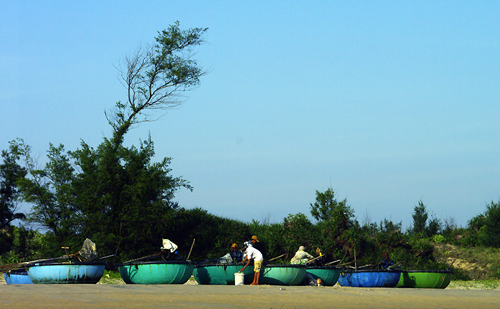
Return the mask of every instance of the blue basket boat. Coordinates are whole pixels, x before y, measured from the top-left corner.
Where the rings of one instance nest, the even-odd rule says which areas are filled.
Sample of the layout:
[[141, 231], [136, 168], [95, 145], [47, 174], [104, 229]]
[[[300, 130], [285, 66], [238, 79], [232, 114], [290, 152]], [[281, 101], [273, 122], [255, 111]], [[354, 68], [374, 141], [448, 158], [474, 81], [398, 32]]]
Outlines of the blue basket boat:
[[193, 273], [194, 263], [186, 261], [148, 261], [146, 262], [131, 262], [117, 265], [120, 274], [125, 283], [130, 284], [183, 284], [187, 282]]
[[369, 269], [365, 270], [347, 270], [340, 274], [338, 281], [339, 284], [344, 287], [395, 287], [398, 283], [400, 279], [401, 274], [401, 270], [389, 269]]
[[27, 266], [29, 277], [33, 283], [38, 284], [95, 284], [100, 280], [105, 270], [106, 262], [46, 262], [42, 263], [35, 263]]
[[18, 269], [16, 270], [12, 270], [8, 272], [4, 272], [4, 278], [7, 284], [33, 284], [33, 283], [29, 277], [27, 271], [23, 269]]

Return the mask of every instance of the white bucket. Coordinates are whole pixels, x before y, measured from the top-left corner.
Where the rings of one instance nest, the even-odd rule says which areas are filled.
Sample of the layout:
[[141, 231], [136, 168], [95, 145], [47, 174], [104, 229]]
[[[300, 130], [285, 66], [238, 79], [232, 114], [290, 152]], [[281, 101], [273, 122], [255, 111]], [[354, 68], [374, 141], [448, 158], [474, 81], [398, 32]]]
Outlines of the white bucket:
[[233, 275], [235, 275], [235, 285], [244, 285], [244, 273], [238, 272], [237, 272]]

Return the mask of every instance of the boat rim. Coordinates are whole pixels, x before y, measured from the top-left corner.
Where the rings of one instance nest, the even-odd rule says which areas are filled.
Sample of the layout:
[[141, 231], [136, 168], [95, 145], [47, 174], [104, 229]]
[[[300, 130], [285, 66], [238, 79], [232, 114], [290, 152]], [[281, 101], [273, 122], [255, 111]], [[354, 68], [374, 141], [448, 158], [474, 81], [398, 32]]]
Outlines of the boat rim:
[[18, 269], [14, 269], [7, 271], [3, 271], [3, 273], [10, 274], [27, 274], [27, 272], [24, 268], [20, 268]]
[[31, 264], [27, 264], [25, 267], [49, 266], [66, 266], [75, 265], [79, 266], [90, 265], [88, 266], [97, 265], [107, 265], [107, 262], [96, 261], [82, 262], [78, 261], [78, 262], [71, 261], [69, 262], [36, 262]]
[[267, 268], [271, 267], [276, 268], [286, 268], [284, 267], [291, 268], [306, 268], [306, 265], [298, 264], [263, 264], [262, 267], [266, 267]]
[[134, 261], [136, 262], [133, 261], [129, 262], [117, 264], [116, 265], [117, 267], [126, 266], [142, 265], [157, 264], [195, 264], [195, 262], [191, 261]]
[[374, 272], [393, 273], [400, 273], [403, 271], [399, 269], [357, 269], [359, 270], [351, 269], [345, 269], [344, 268], [343, 273], [359, 273], [370, 272]]
[[199, 264], [195, 265], [196, 268], [201, 267], [219, 267], [234, 266], [238, 266], [242, 267], [246, 264], [238, 263], [223, 263], [225, 264], [219, 263], [205, 263], [201, 262], [203, 263], [197, 263]]
[[449, 273], [454, 274], [454, 271], [452, 270], [401, 270], [401, 272], [406, 273]]
[[307, 269], [335, 269], [342, 270], [342, 267], [334, 266], [307, 266]]

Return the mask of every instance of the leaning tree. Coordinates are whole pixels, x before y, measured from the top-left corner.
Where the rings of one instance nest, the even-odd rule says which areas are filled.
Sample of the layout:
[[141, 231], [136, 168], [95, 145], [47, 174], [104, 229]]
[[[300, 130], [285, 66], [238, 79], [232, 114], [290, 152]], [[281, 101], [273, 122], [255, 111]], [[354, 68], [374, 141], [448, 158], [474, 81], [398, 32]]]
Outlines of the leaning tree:
[[[193, 189], [186, 180], [171, 175], [170, 158], [154, 161], [154, 144], [150, 136], [137, 147], [123, 145], [124, 137], [133, 125], [159, 119], [165, 110], [182, 104], [185, 92], [197, 86], [205, 72], [193, 57], [194, 48], [203, 43], [207, 28], [180, 29], [178, 22], [159, 32], [154, 44], [140, 48], [134, 53], [126, 57], [118, 68], [126, 93], [126, 100], [117, 102], [114, 110], [104, 113], [113, 130], [111, 138], [104, 138], [102, 143], [95, 148], [82, 141], [80, 149], [66, 152], [62, 145], [58, 147], [51, 146], [49, 153], [49, 162], [44, 169], [31, 170], [29, 189], [40, 194], [37, 199], [27, 197], [26, 201], [34, 205], [28, 218], [51, 229], [54, 235], [63, 231], [72, 231], [72, 235], [64, 238], [53, 246], [68, 245], [59, 242], [69, 242], [76, 244], [87, 237], [98, 243], [103, 254], [116, 254], [132, 255], [141, 254], [158, 246], [168, 229], [167, 220], [172, 216], [168, 213], [180, 207], [173, 199], [176, 191], [181, 188]], [[62, 215], [54, 221], [54, 213]]]

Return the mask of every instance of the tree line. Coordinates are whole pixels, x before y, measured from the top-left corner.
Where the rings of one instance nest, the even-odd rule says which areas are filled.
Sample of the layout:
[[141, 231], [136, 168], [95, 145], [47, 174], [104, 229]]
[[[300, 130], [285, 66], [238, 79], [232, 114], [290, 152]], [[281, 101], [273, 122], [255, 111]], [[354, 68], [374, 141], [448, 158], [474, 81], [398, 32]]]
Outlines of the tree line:
[[[291, 214], [278, 223], [260, 222], [255, 220], [244, 222], [213, 215], [200, 208], [186, 209], [175, 201], [175, 193], [181, 189], [194, 190], [189, 181], [172, 174], [170, 157], [155, 160], [154, 144], [150, 135], [136, 146], [124, 146], [124, 137], [134, 125], [155, 120], [155, 112], [179, 105], [183, 94], [197, 85], [205, 72], [192, 57], [193, 48], [204, 43], [205, 28], [181, 29], [178, 22], [158, 33], [154, 44], [126, 57], [125, 66], [119, 70], [126, 89], [127, 101], [115, 103], [115, 109], [105, 113], [113, 133], [95, 148], [82, 141], [78, 150], [66, 150], [64, 145], [49, 145], [46, 164], [41, 168], [32, 155], [31, 147], [19, 138], [10, 142], [8, 149], [2, 151], [0, 170], [0, 262], [5, 264], [40, 258], [61, 256], [65, 253], [60, 247], [68, 247], [77, 252], [87, 237], [94, 241], [101, 256], [115, 255], [109, 262], [118, 262], [159, 252], [162, 238], [169, 238], [177, 244], [182, 255], [188, 252], [195, 239], [191, 258], [198, 261], [214, 259], [227, 253], [232, 243], [241, 243], [256, 234], [262, 242], [266, 259], [282, 256], [277, 262], [287, 263], [301, 244], [312, 254], [317, 247], [326, 255], [325, 261], [340, 260], [341, 266], [370, 265], [375, 268], [386, 251], [393, 261], [408, 269], [445, 269], [451, 266], [437, 262], [433, 255], [433, 242], [448, 242], [464, 246], [485, 246], [500, 247], [500, 202], [486, 205], [486, 211], [470, 220], [467, 227], [457, 227], [452, 220], [441, 220], [430, 216], [422, 200], [414, 207], [412, 227], [403, 232], [400, 223], [385, 219], [379, 223], [359, 223], [346, 199], [338, 200], [332, 188], [316, 193], [316, 200], [308, 206], [313, 222], [303, 213]], [[47, 232], [11, 225], [16, 220], [41, 227]], [[31, 211], [26, 214], [17, 211], [21, 202], [31, 205]]]

